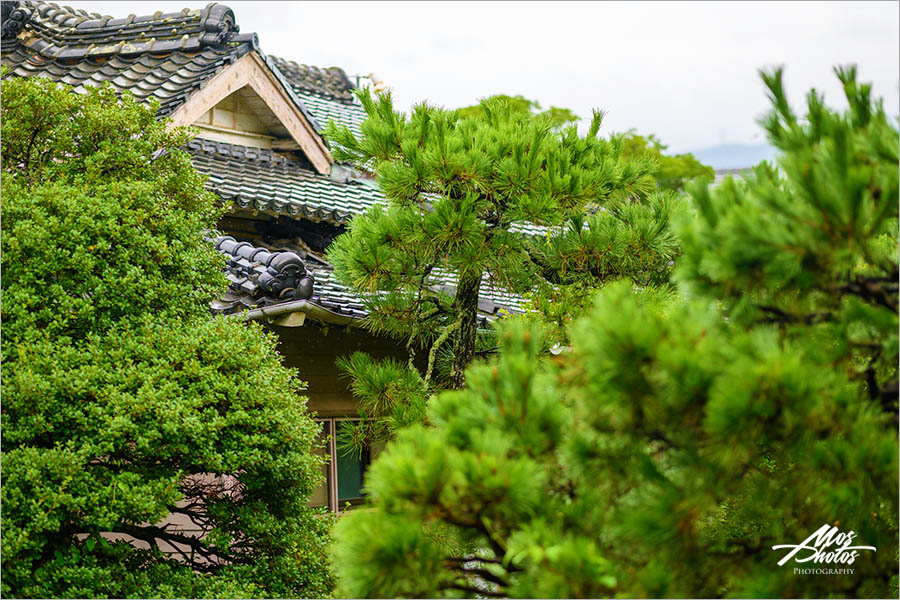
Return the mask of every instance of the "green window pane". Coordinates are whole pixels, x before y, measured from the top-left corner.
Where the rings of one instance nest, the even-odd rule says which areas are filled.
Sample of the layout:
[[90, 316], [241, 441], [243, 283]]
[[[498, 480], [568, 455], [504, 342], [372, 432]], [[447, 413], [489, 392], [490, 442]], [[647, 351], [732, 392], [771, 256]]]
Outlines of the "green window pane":
[[337, 453], [337, 475], [338, 501], [360, 499], [362, 495], [363, 478], [366, 467], [369, 462], [368, 450], [365, 450], [360, 457], [354, 456], [343, 456], [340, 450]]

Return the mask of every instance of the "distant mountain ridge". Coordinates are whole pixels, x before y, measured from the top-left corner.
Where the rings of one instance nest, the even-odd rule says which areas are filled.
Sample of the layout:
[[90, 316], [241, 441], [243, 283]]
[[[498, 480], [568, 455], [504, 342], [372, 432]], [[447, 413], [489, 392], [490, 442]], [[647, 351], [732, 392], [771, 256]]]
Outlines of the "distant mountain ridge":
[[734, 169], [750, 167], [755, 165], [764, 160], [773, 161], [777, 153], [776, 149], [767, 143], [757, 144], [721, 144], [716, 146], [690, 151], [697, 160], [716, 169]]

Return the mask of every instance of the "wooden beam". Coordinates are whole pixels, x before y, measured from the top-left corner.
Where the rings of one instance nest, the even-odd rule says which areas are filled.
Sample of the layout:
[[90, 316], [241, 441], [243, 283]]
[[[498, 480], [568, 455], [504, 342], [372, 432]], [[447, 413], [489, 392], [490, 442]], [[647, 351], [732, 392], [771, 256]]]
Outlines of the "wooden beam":
[[299, 149], [299, 145], [291, 139], [283, 140], [279, 140], [271, 136], [251, 133], [233, 129], [221, 128], [200, 123], [193, 124], [199, 131], [197, 138], [206, 139], [257, 148], [273, 149], [275, 141], [293, 144], [294, 149]]
[[204, 114], [229, 95], [248, 85], [276, 116], [295, 142], [308, 158], [318, 173], [327, 175], [334, 161], [323, 140], [262, 59], [255, 51], [252, 51], [215, 75], [199, 90], [193, 93], [171, 116], [171, 127], [192, 125]]
[[172, 122], [171, 126], [189, 126], [193, 124], [206, 112], [234, 92], [248, 85], [248, 71], [253, 63], [245, 56], [215, 75], [199, 90], [195, 92], [180, 106], [171, 115]]
[[297, 150], [301, 149], [300, 145], [292, 139], [280, 139], [271, 141], [271, 148], [274, 150], [290, 151]]

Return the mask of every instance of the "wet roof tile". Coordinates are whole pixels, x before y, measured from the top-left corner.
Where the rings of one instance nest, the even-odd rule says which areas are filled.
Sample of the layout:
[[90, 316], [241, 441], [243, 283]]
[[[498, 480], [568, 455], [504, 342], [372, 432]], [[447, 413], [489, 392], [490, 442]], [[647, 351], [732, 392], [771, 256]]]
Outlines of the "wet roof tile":
[[270, 150], [258, 149], [200, 139], [190, 141], [187, 149], [197, 170], [210, 176], [206, 186], [224, 199], [232, 201], [237, 208], [249, 208], [293, 216], [325, 221], [339, 225], [346, 224], [353, 216], [363, 213], [376, 204], [386, 204], [386, 200], [377, 188], [358, 180], [338, 181], [305, 168], [302, 162], [288, 159]]
[[[213, 3], [202, 9], [186, 9], [176, 12], [114, 18], [37, 0], [3, 1], [2, 61], [17, 76], [41, 75], [75, 86], [89, 77], [98, 84], [108, 81], [119, 91], [133, 91], [140, 98], [154, 97], [161, 101], [159, 116], [169, 115], [208, 79], [252, 49], [259, 50], [256, 34], [241, 34], [233, 13], [227, 6]], [[320, 131], [330, 119], [349, 127], [357, 134], [365, 113], [350, 91], [355, 87], [343, 70], [337, 67], [319, 68], [275, 57], [263, 57], [275, 75], [296, 97], [297, 102]]]
[[161, 101], [160, 116], [168, 114], [219, 70], [251, 50], [255, 43], [255, 35], [241, 35], [232, 11], [226, 6], [213, 3], [202, 9], [132, 18], [116, 19], [34, 0], [16, 2], [4, 2], [2, 63], [12, 68], [14, 73], [25, 76], [40, 75], [74, 86], [86, 79], [99, 83], [109, 81], [118, 91], [133, 91], [140, 97], [152, 96]]
[[[314, 280], [308, 301], [339, 315], [360, 319], [369, 315], [365, 299], [352, 290], [340, 284], [335, 277], [331, 266], [301, 249], [285, 249], [279, 252], [271, 248], [254, 246], [249, 242], [242, 242], [231, 236], [221, 236], [212, 241], [217, 249], [227, 257], [226, 276], [229, 282], [229, 290], [210, 305], [212, 312], [223, 314], [231, 314], [254, 308], [271, 306], [295, 300], [294, 288], [275, 289], [271, 286], [261, 285], [260, 280], [271, 276], [274, 272], [272, 265], [278, 264], [279, 256], [291, 253], [303, 259], [304, 272]], [[483, 325], [506, 314], [523, 312], [525, 302], [522, 297], [506, 292], [486, 277], [483, 281], [479, 302], [479, 313]], [[450, 273], [438, 270], [433, 276], [432, 289], [437, 293], [455, 294], [455, 277]]]

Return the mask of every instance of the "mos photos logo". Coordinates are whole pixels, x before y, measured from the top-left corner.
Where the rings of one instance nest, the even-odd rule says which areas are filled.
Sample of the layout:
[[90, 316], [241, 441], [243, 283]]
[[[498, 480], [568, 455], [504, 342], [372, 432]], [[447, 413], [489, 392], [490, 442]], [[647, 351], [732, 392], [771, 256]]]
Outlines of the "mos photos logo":
[[[810, 563], [829, 565], [852, 565], [862, 551], [876, 551], [876, 546], [853, 545], [857, 535], [854, 531], [842, 532], [836, 526], [825, 524], [799, 544], [783, 544], [772, 546], [772, 550], [790, 549], [779, 561], [777, 565], [782, 566], [792, 559], [797, 563]], [[852, 574], [852, 569], [795, 569], [795, 574]]]

